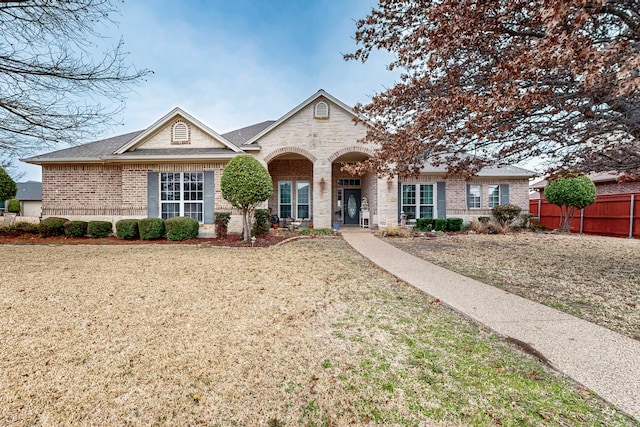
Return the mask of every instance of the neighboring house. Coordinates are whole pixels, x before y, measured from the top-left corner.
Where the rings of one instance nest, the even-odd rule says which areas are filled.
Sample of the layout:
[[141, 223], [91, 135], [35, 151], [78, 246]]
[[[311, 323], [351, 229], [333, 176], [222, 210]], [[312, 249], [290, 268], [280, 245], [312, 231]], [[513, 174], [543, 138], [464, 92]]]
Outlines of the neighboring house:
[[42, 212], [42, 182], [28, 181], [26, 182], [18, 182], [17, 185], [18, 190], [15, 198], [20, 202], [20, 215], [26, 217], [40, 217]]
[[[215, 211], [233, 211], [232, 230], [240, 227], [239, 214], [221, 196], [220, 180], [225, 164], [233, 157], [244, 154], [252, 155], [264, 164], [273, 178], [274, 194], [266, 204], [278, 217], [308, 221], [318, 228], [330, 227], [336, 222], [342, 225], [359, 225], [362, 215], [368, 215], [372, 225], [398, 223], [403, 211], [414, 217], [463, 217], [467, 222], [475, 217], [489, 215], [493, 206], [507, 202], [516, 204], [528, 212], [528, 180], [534, 173], [514, 166], [484, 168], [473, 180], [446, 179], [444, 169], [426, 166], [419, 178], [377, 177], [373, 174], [353, 176], [341, 170], [343, 164], [361, 161], [373, 155], [375, 146], [358, 143], [366, 135], [367, 125], [353, 120], [358, 117], [353, 109], [321, 89], [278, 120], [263, 122], [221, 135], [178, 107], [144, 130], [29, 158], [25, 162], [42, 165], [43, 191], [43, 216], [60, 216], [86, 219], [99, 218], [114, 221], [124, 218], [191, 216], [203, 224], [203, 232], [212, 227]], [[360, 206], [365, 197], [370, 211], [361, 213]]]
[[[619, 182], [620, 174], [616, 172], [601, 172], [597, 173], [593, 172], [586, 175], [594, 182], [596, 189], [596, 195], [602, 195], [621, 194], [640, 193], [640, 181], [630, 182]], [[532, 183], [530, 189], [532, 190], [530, 198], [533, 199], [537, 199], [543, 197], [545, 187], [547, 183], [547, 180], [543, 180]]]

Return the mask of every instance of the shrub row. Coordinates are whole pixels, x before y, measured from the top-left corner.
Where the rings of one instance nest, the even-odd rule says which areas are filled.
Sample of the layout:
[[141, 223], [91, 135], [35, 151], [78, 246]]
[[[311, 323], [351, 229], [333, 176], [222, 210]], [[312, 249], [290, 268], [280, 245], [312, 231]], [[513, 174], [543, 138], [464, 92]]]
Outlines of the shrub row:
[[[175, 241], [193, 239], [197, 237], [199, 230], [199, 222], [191, 217], [176, 217], [165, 220], [159, 218], [133, 219], [126, 219], [116, 222], [116, 236], [121, 239], [134, 239], [149, 240], [165, 238]], [[65, 218], [55, 217], [50, 217], [43, 220], [38, 224], [24, 223], [17, 223], [9, 227], [0, 227], [0, 234], [4, 235], [13, 236], [24, 234], [38, 234], [42, 237], [64, 236], [72, 238], [90, 237], [95, 238], [107, 237], [112, 235], [113, 225], [110, 221], [71, 221]]]
[[444, 219], [424, 218], [418, 218], [416, 221], [416, 229], [422, 231], [448, 231], [452, 232], [461, 231], [463, 227], [463, 218], [448, 218]]

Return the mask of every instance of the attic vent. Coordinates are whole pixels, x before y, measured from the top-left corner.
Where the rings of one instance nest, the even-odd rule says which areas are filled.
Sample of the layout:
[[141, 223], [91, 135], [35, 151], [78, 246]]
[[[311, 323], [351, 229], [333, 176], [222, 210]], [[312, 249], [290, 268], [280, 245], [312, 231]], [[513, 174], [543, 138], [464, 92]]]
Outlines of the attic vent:
[[323, 101], [319, 101], [315, 106], [315, 118], [320, 119], [328, 119], [329, 117], [329, 107], [327, 103]]
[[178, 122], [174, 124], [172, 131], [172, 143], [178, 143], [183, 144], [189, 142], [189, 129], [187, 124], [183, 122]]

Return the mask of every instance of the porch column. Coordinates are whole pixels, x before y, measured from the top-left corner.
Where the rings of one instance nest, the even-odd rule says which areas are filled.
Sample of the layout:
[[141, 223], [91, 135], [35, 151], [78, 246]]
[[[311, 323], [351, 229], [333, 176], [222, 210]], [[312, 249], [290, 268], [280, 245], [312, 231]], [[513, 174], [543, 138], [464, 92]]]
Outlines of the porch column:
[[380, 221], [385, 221], [389, 225], [394, 225], [398, 223], [399, 202], [398, 199], [398, 177], [388, 178], [386, 176], [378, 179], [377, 191], [378, 213], [374, 220], [376, 221], [372, 225], [377, 226]]
[[324, 159], [317, 159], [313, 165], [313, 191], [312, 210], [313, 224], [315, 228], [331, 228], [331, 223], [332, 217], [331, 213], [332, 201], [332, 174], [331, 163]]

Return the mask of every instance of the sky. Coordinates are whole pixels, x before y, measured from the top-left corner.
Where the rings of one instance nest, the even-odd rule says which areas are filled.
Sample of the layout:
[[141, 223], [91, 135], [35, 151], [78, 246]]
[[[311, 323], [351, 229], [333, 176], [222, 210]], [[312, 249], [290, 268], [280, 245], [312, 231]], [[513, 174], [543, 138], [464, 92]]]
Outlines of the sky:
[[[344, 61], [342, 54], [356, 51], [355, 33], [357, 20], [365, 17], [376, 4], [376, 0], [182, 0], [126, 0], [119, 4], [121, 15], [114, 18], [119, 24], [97, 29], [115, 45], [122, 36], [128, 53], [127, 62], [139, 69], [148, 68], [154, 72], [127, 97], [126, 107], [119, 118], [121, 126], [104, 130], [100, 139], [146, 128], [176, 107], [181, 108], [219, 133], [223, 133], [267, 120], [276, 120], [320, 89], [325, 90], [348, 105], [367, 103], [374, 94], [392, 86], [398, 78], [398, 73], [388, 71], [385, 66], [393, 59], [385, 52], [374, 53], [367, 62]], [[20, 180], [41, 180], [40, 167], [20, 162], [17, 169], [25, 175]]]

